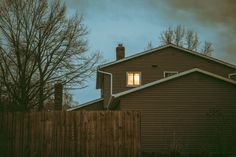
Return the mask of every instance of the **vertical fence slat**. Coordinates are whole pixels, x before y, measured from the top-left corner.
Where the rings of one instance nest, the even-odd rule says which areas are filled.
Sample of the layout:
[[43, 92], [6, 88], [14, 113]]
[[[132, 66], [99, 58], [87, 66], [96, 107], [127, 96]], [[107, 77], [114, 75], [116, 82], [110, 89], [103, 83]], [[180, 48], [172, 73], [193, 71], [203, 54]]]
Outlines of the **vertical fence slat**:
[[[10, 149], [13, 150], [14, 150], [14, 145], [15, 147], [14, 143], [15, 141], [14, 137], [15, 139], [15, 128], [16, 122], [15, 115], [16, 114], [12, 113], [11, 122], [11, 127], [13, 127], [9, 130], [10, 136], [11, 138], [9, 142], [10, 142]], [[14, 153], [14, 151], [10, 151], [12, 152], [9, 152], [9, 156], [15, 156]]]
[[75, 131], [74, 126], [75, 128], [74, 122], [75, 112], [70, 113], [71, 115], [70, 123], [71, 127], [71, 142], [70, 146], [71, 144], [70, 149], [71, 153], [71, 157], [74, 157], [75, 155], [75, 143], [76, 145], [75, 138], [75, 133], [74, 129]]
[[105, 133], [103, 137], [105, 142], [105, 147], [104, 154], [105, 152], [105, 157], [108, 157], [109, 144], [108, 143], [109, 137], [110, 139], [108, 132], [109, 134], [108, 130], [109, 130], [108, 122], [109, 120], [108, 119], [107, 112], [104, 112], [104, 117], [105, 119], [103, 125], [104, 129], [104, 133]]
[[102, 157], [102, 140], [103, 142], [102, 135], [102, 127], [101, 123], [102, 125], [101, 119], [100, 112], [96, 112], [97, 122], [97, 127], [96, 131], [97, 137], [97, 149], [96, 153], [97, 155], [95, 156], [99, 157]]
[[113, 115], [112, 120], [113, 136], [113, 142], [114, 140], [113, 145], [113, 151], [112, 155], [113, 157], [117, 157], [118, 155], [119, 140], [118, 138], [119, 136], [118, 137], [119, 133], [118, 135], [119, 128], [119, 125], [118, 116], [117, 112], [113, 112], [112, 117]]
[[87, 137], [86, 142], [86, 156], [90, 157], [91, 155], [91, 146], [90, 144], [91, 140], [91, 112], [87, 112], [86, 117], [85, 115], [86, 119], [86, 128], [85, 128]]
[[81, 156], [81, 135], [82, 137], [81, 132], [81, 119], [80, 117], [81, 113], [79, 112], [75, 112], [75, 117], [74, 121], [75, 125], [75, 151], [76, 155], [74, 156], [78, 157]]
[[86, 156], [86, 145], [87, 139], [86, 124], [86, 119], [85, 112], [81, 112], [82, 115], [81, 116], [82, 120], [81, 118], [81, 135], [82, 139], [81, 137], [81, 143], [84, 143], [82, 144], [81, 145], [81, 156]]
[[70, 125], [71, 115], [73, 115], [66, 112], [65, 113], [66, 117], [65, 115], [66, 120], [64, 121], [66, 121], [65, 130], [65, 144], [66, 142], [64, 149], [65, 147], [65, 156], [70, 157], [71, 157], [71, 153], [70, 149], [71, 145], [71, 123]]
[[96, 141], [97, 137], [96, 130], [97, 126], [96, 121], [97, 117], [96, 112], [95, 113], [93, 110], [91, 119], [92, 121], [92, 140], [91, 138], [92, 152], [93, 152], [92, 155], [94, 157], [96, 157], [97, 153], [96, 155], [97, 149], [96, 150], [97, 146], [96, 148], [97, 143], [97, 139]]
[[30, 156], [34, 156], [35, 148], [35, 144], [36, 144], [34, 136], [34, 129], [35, 131], [34, 127], [36, 123], [35, 124], [36, 120], [35, 121], [36, 114], [32, 114], [31, 112], [30, 117], [31, 115], [30, 126], [29, 130], [30, 138]]
[[122, 117], [122, 112], [117, 112], [118, 116], [118, 121], [117, 119], [118, 123], [118, 133], [117, 131], [118, 137], [118, 157], [122, 157], [122, 153], [123, 145], [122, 140], [123, 142], [123, 130], [122, 132], [123, 128]]
[[65, 116], [66, 113], [65, 112], [61, 112], [62, 120], [61, 136], [62, 140], [61, 141], [61, 152], [62, 156], [61, 154], [62, 157], [66, 157], [65, 148], [67, 144], [65, 137], [66, 139], [66, 114]]
[[101, 143], [101, 156], [104, 157], [106, 156], [106, 146], [107, 148], [106, 141], [106, 134], [105, 130], [106, 132], [105, 127], [105, 121], [106, 123], [105, 112], [103, 111], [101, 111], [99, 115], [101, 124], [101, 140], [102, 138]]
[[108, 121], [109, 131], [108, 129], [109, 133], [109, 137], [110, 136], [108, 140], [110, 149], [109, 150], [108, 154], [114, 156], [114, 152], [113, 154], [114, 150], [114, 130], [113, 132], [114, 128], [113, 123], [114, 123], [113, 118], [114, 120], [114, 115], [115, 113], [111, 111], [109, 112], [108, 113]]
[[110, 120], [109, 113], [110, 111], [107, 112], [105, 112], [106, 120], [105, 126], [106, 130], [106, 144], [107, 142], [106, 146], [107, 144], [106, 151], [106, 156], [108, 157], [110, 153], [111, 148], [110, 147], [111, 143], [110, 145], [111, 141], [110, 138], [111, 140], [110, 126]]
[[16, 121], [17, 119], [16, 126], [16, 143], [15, 141], [16, 145], [16, 150], [15, 155], [16, 157], [20, 157], [21, 153], [21, 145], [22, 147], [21, 142], [21, 127], [22, 129], [21, 124], [22, 119], [21, 117], [21, 113], [17, 112], [16, 115]]

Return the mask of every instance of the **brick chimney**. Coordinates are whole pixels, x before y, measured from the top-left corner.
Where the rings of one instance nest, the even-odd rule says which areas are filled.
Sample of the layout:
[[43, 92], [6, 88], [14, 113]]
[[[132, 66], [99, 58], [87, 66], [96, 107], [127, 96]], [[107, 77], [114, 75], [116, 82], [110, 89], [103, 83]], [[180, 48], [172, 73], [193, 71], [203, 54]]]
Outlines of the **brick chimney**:
[[55, 83], [54, 88], [54, 96], [55, 110], [62, 110], [63, 93], [63, 86], [61, 82], [62, 81], [57, 81], [59, 82]]
[[116, 48], [116, 60], [119, 60], [124, 58], [125, 56], [125, 46], [124, 48], [122, 44], [118, 44], [118, 46]]

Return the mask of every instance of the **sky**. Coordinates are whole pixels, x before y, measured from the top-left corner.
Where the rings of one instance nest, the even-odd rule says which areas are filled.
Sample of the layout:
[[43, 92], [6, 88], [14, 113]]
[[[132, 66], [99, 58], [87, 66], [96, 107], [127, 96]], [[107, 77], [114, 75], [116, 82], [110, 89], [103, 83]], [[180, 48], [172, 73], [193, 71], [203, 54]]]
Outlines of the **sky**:
[[[198, 34], [201, 42], [208, 41], [212, 42], [214, 49], [212, 56], [213, 57], [236, 65], [236, 17], [236, 0], [151, 0], [70, 0], [66, 1], [68, 15], [74, 14], [76, 11], [85, 18], [84, 19], [83, 23], [88, 29], [89, 33], [87, 37], [89, 50], [88, 53], [92, 53], [99, 50], [103, 55], [103, 59], [107, 61], [115, 61], [115, 49], [118, 44], [121, 43], [125, 46], [125, 55], [128, 56], [140, 52], [142, 52], [150, 41], [154, 47], [160, 46], [160, 33], [170, 26], [182, 25]], [[72, 91], [74, 100], [80, 104], [100, 97], [100, 91], [95, 89], [95, 74], [93, 78], [87, 81], [88, 88]]]

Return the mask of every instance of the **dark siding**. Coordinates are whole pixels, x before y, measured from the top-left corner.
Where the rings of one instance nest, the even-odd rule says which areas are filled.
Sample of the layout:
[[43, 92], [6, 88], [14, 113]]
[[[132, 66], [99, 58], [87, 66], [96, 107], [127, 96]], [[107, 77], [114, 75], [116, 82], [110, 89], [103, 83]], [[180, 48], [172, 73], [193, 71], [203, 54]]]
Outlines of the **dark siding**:
[[[194, 68], [199, 68], [209, 72], [217, 74], [227, 78], [229, 73], [235, 72], [235, 69], [229, 67], [203, 58], [175, 48], [167, 48], [148, 54], [123, 62], [119, 64], [112, 65], [101, 70], [109, 72], [113, 74], [113, 93], [118, 93], [130, 89], [130, 87], [126, 87], [126, 71], [141, 71], [142, 75], [142, 84], [149, 83], [159, 79], [163, 78], [163, 71], [175, 71], [182, 72]], [[157, 65], [157, 67], [152, 67], [152, 65]]]
[[[196, 72], [158, 85], [157, 85], [138, 91], [129, 94], [120, 98], [120, 110], [140, 110], [142, 114], [141, 123], [141, 142], [143, 151], [158, 152], [166, 153], [176, 145], [180, 151], [187, 152], [202, 152], [206, 150], [213, 152], [220, 149], [220, 143], [223, 144], [222, 150], [227, 149], [233, 149], [233, 144], [236, 140], [234, 133], [236, 132], [236, 86], [200, 73]], [[210, 117], [211, 113], [216, 113], [217, 116]], [[224, 140], [228, 139], [223, 142], [220, 140]]]
[[108, 75], [104, 75], [103, 91], [104, 104], [104, 108], [106, 108], [110, 98], [110, 76]]
[[95, 111], [100, 110], [104, 110], [103, 105], [103, 101], [100, 101], [95, 103], [79, 108], [72, 111], [76, 111], [87, 110], [89, 111], [90, 110]]

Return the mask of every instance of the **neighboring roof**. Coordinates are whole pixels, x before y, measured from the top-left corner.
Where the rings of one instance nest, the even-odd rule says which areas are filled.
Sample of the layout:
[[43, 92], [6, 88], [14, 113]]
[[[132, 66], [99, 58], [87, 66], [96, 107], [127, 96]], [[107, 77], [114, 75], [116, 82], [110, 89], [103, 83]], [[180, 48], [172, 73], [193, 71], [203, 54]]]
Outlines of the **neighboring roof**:
[[150, 87], [154, 85], [155, 85], [166, 82], [170, 80], [172, 80], [176, 78], [178, 78], [185, 75], [195, 72], [197, 72], [213, 77], [223, 81], [228, 82], [232, 84], [236, 85], [236, 81], [229, 79], [226, 78], [215, 74], [213, 73], [208, 72], [197, 68], [193, 68], [195, 69], [188, 70], [171, 76], [155, 81], [138, 87], [122, 92], [115, 94], [113, 94], [114, 98], [117, 98], [134, 92], [137, 91]]
[[110, 66], [116, 64], [121, 63], [128, 60], [144, 55], [160, 50], [170, 47], [178, 49], [189, 53], [206, 59], [222, 64], [232, 68], [236, 68], [236, 65], [231, 64], [217, 59], [194, 51], [189, 50], [185, 48], [181, 47], [171, 44], [169, 44], [155, 48], [145, 51], [139, 53], [126, 57], [123, 59], [121, 59], [117, 61], [115, 61], [101, 65], [100, 64], [99, 68], [102, 68]]
[[66, 110], [68, 111], [72, 111], [83, 107], [91, 105], [91, 104], [99, 102], [105, 100], [102, 98], [98, 98], [100, 99], [96, 99], [85, 103], [72, 108]]

